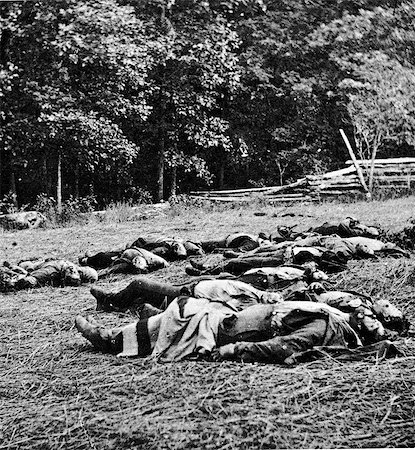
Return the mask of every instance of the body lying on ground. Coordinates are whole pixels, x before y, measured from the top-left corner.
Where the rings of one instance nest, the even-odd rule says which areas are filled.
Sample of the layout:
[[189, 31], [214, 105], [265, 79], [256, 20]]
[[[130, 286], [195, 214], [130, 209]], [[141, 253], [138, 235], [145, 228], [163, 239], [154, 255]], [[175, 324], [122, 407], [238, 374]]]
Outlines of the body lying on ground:
[[312, 266], [290, 266], [266, 267], [250, 270], [238, 277], [228, 273], [223, 273], [216, 277], [212, 276], [202, 276], [194, 280], [177, 285], [166, 282], [151, 280], [144, 276], [138, 276], [125, 288], [117, 292], [109, 292], [97, 287], [91, 288], [91, 293], [97, 300], [97, 310], [104, 310], [108, 311], [115, 310], [135, 309], [145, 303], [158, 307], [169, 304], [174, 298], [180, 295], [187, 295], [199, 298], [208, 298], [212, 300], [230, 301], [236, 299], [245, 305], [257, 303], [272, 303], [288, 297], [293, 291], [306, 290], [311, 283], [328, 279], [328, 275]]
[[212, 266], [209, 266], [190, 260], [191, 267], [186, 267], [186, 273], [190, 275], [205, 275], [209, 274], [216, 275], [223, 272], [227, 272], [235, 275], [239, 275], [251, 269], [266, 267], [277, 267], [286, 264], [302, 264], [308, 262], [315, 262], [323, 270], [327, 272], [337, 272], [347, 269], [347, 260], [339, 258], [335, 253], [323, 247], [311, 246], [306, 247], [293, 245], [292, 245], [269, 251], [259, 251], [260, 248], [251, 252], [239, 255], [226, 255], [229, 256], [235, 256]]
[[[374, 301], [367, 296], [353, 291], [326, 291], [322, 284], [316, 280], [321, 280], [320, 271], [314, 272], [315, 281], [312, 276], [305, 278], [294, 272], [300, 270], [290, 266], [282, 268], [287, 270], [279, 274], [273, 272], [273, 268], [264, 268], [237, 278], [233, 277], [225, 279], [204, 279], [180, 285], [175, 285], [168, 283], [151, 280], [144, 276], [137, 277], [123, 289], [116, 292], [109, 292], [96, 287], [91, 288], [91, 294], [97, 299], [97, 310], [112, 311], [124, 311], [131, 308], [138, 311], [141, 318], [159, 313], [163, 310], [177, 297], [183, 295], [231, 304], [235, 309], [239, 310], [255, 304], [273, 304], [285, 301], [309, 301], [327, 304], [347, 313], [354, 313], [358, 311], [365, 316], [377, 319], [387, 329], [404, 335], [409, 328], [409, 324], [402, 312], [389, 301], [384, 299]], [[272, 278], [268, 285], [273, 287], [269, 290], [255, 288], [249, 281], [254, 281], [258, 286], [260, 277], [268, 281], [271, 273]], [[278, 285], [278, 281], [287, 281], [286, 287]]]
[[125, 287], [117, 292], [109, 292], [97, 287], [91, 289], [91, 293], [97, 300], [97, 310], [112, 311], [121, 311], [129, 309], [137, 309], [144, 305], [148, 304], [160, 309], [165, 309], [177, 296], [186, 295], [198, 298], [207, 298], [211, 300], [230, 302], [236, 308], [259, 303], [275, 303], [283, 300], [281, 293], [262, 290], [240, 280], [235, 279], [203, 279], [178, 285], [151, 280], [144, 276], [138, 276]]
[[0, 269], [0, 289], [5, 291], [25, 289], [49, 285], [57, 287], [70, 286], [78, 286], [83, 283], [92, 283], [98, 280], [98, 275], [95, 269], [87, 266], [81, 267], [67, 260], [59, 259], [53, 259], [45, 261], [43, 260], [33, 261], [22, 261], [17, 265], [12, 265], [6, 262]]
[[319, 227], [311, 228], [309, 231], [323, 235], [331, 235], [335, 234], [341, 237], [347, 238], [348, 237], [357, 237], [361, 236], [366, 237], [375, 238], [379, 236], [379, 231], [376, 227], [370, 226], [365, 225], [361, 223], [356, 219], [351, 217], [347, 217], [346, 219], [338, 223], [334, 223], [326, 222]]
[[141, 248], [148, 250], [157, 255], [162, 257], [168, 261], [172, 261], [186, 258], [193, 255], [203, 255], [204, 253], [201, 243], [191, 241], [178, 238], [160, 237], [156, 238], [152, 237], [140, 237], [132, 243], [130, 247]]
[[[278, 244], [272, 244], [264, 245], [244, 255], [239, 255], [245, 257], [259, 255], [266, 256], [284, 250], [293, 252], [295, 248], [302, 247], [315, 247], [329, 251], [335, 254], [341, 260], [346, 261], [350, 259], [373, 258], [377, 255], [390, 254], [393, 256], [409, 256], [407, 252], [391, 242], [384, 242], [377, 239], [362, 237], [358, 237], [342, 238], [337, 235], [330, 235], [322, 236], [318, 234], [312, 233], [303, 236], [292, 241], [285, 241]], [[233, 255], [229, 252], [224, 256], [240, 256], [238, 255]]]
[[186, 272], [191, 275], [218, 274], [222, 272], [227, 272], [237, 275], [251, 269], [266, 266], [277, 266], [288, 263], [301, 264], [308, 261], [315, 261], [321, 269], [327, 272], [338, 272], [347, 269], [347, 263], [350, 259], [369, 258], [376, 258], [381, 255], [402, 256], [409, 256], [408, 252], [389, 242], [385, 243], [375, 239], [363, 237], [340, 238], [336, 235], [324, 236], [313, 234], [293, 241], [287, 241], [276, 244], [268, 243], [246, 253], [227, 252], [223, 255], [229, 259], [211, 267], [190, 261], [192, 267], [187, 268]]
[[[375, 320], [370, 321], [370, 328], [366, 328], [365, 318], [358, 315], [344, 313], [323, 303], [303, 302], [283, 302], [251, 306], [239, 312], [229, 303], [182, 296], [175, 299], [164, 312], [120, 328], [106, 329], [92, 320], [78, 316], [75, 321], [78, 331], [100, 351], [113, 353], [122, 356], [134, 356], [145, 357], [151, 355], [161, 361], [176, 361], [191, 357], [212, 359], [216, 360], [231, 359], [249, 362], [253, 361], [291, 364], [316, 347], [320, 350], [333, 346], [345, 353], [356, 353], [353, 349], [359, 349], [359, 353], [363, 354], [362, 345], [370, 345], [385, 339], [385, 332], [381, 324]], [[396, 348], [387, 340], [380, 347], [384, 353], [393, 353]], [[371, 352], [379, 350], [379, 347], [366, 349]]]
[[257, 235], [246, 233], [233, 233], [223, 239], [210, 241], [205, 241], [201, 242], [202, 248], [207, 252], [218, 250], [232, 249], [236, 252], [245, 252], [260, 248], [285, 242], [289, 242], [306, 237], [311, 234], [326, 235], [336, 234], [340, 237], [356, 237], [358, 236], [375, 237], [379, 236], [379, 232], [375, 227], [371, 227], [360, 223], [357, 219], [349, 217], [339, 223], [331, 224], [326, 222], [322, 226], [311, 229], [305, 233], [292, 231], [294, 227], [280, 226], [273, 232], [269, 234], [262, 232]]
[[230, 234], [224, 238], [206, 241], [201, 241], [200, 244], [204, 252], [209, 253], [216, 251], [223, 251], [227, 249], [232, 249], [238, 252], [243, 252], [250, 251], [259, 247], [264, 241], [269, 242], [267, 237], [262, 233], [258, 235], [242, 232], [237, 232]]
[[168, 262], [163, 258], [143, 248], [130, 247], [122, 251], [100, 252], [94, 255], [80, 258], [79, 261], [81, 265], [87, 265], [96, 268], [100, 279], [112, 274], [121, 273], [135, 274], [152, 272], [168, 266]]
[[[241, 232], [233, 233], [222, 239], [199, 242], [206, 253], [218, 250], [232, 249], [237, 252], [246, 252], [270, 243], [274, 244], [286, 241], [291, 241], [304, 234], [292, 230], [296, 227], [279, 226], [271, 234], [261, 232], [257, 235], [254, 234]], [[336, 234], [342, 237], [354, 237], [358, 236], [375, 237], [379, 236], [379, 231], [374, 227], [368, 226], [361, 223], [356, 219], [348, 216], [345, 220], [335, 224], [325, 223], [321, 226], [310, 230], [310, 231], [321, 235]]]
[[[130, 259], [128, 251], [132, 249], [135, 250], [144, 250], [141, 255], [148, 261], [149, 266], [154, 265], [154, 259], [152, 255], [160, 256], [166, 261], [172, 261], [184, 259], [188, 256], [195, 255], [203, 255], [204, 253], [199, 243], [195, 243], [191, 241], [178, 238], [172, 238], [162, 237], [158, 238], [148, 237], [139, 237], [130, 245], [125, 248], [101, 252], [92, 255], [87, 252], [86, 256], [80, 257], [79, 262], [83, 265], [88, 265], [98, 270], [107, 268], [111, 266], [116, 262], [122, 259]], [[148, 271], [152, 271], [151, 267]], [[155, 259], [159, 262], [161, 260]]]

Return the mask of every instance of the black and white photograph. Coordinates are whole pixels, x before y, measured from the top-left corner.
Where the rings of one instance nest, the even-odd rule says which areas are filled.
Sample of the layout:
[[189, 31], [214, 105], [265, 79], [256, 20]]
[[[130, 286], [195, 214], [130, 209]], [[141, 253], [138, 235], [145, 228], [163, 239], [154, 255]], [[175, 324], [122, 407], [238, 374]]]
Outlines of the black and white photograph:
[[0, 450], [105, 450], [394, 449], [415, 448], [415, 0], [0, 0]]

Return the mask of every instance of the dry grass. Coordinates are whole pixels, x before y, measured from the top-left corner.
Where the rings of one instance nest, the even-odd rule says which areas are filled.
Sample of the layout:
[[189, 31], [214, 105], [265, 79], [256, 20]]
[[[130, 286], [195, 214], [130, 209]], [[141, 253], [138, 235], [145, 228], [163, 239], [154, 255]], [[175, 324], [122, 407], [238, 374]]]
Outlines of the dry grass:
[[[415, 447], [415, 346], [412, 338], [401, 341], [408, 355], [396, 360], [342, 363], [327, 359], [287, 369], [275, 365], [189, 362], [162, 365], [146, 360], [120, 360], [115, 357], [96, 353], [74, 330], [73, 321], [76, 314], [94, 313], [94, 302], [87, 287], [57, 289], [45, 288], [1, 295], [0, 314], [0, 449], [188, 449], [311, 448]], [[347, 204], [297, 205], [289, 208], [271, 207], [244, 208], [174, 209], [159, 218], [127, 223], [98, 223], [74, 227], [0, 234], [0, 259], [18, 260], [24, 257], [51, 255], [75, 259], [87, 249], [94, 251], [123, 246], [142, 234], [154, 233], [196, 238], [219, 237], [235, 230], [270, 231], [278, 225], [300, 223], [301, 230], [329, 219], [337, 220], [348, 214], [396, 230], [403, 227], [415, 211], [414, 198], [395, 201]], [[415, 319], [414, 257], [408, 260], [385, 259], [378, 262], [354, 262], [349, 272], [335, 276], [337, 286], [363, 290], [375, 296], [387, 296], [406, 310], [411, 319]], [[184, 280], [184, 262], [150, 276], [177, 281]], [[105, 324], [127, 323], [133, 319], [129, 315], [95, 314]], [[120, 276], [99, 283], [117, 288], [126, 285], [131, 277]]]

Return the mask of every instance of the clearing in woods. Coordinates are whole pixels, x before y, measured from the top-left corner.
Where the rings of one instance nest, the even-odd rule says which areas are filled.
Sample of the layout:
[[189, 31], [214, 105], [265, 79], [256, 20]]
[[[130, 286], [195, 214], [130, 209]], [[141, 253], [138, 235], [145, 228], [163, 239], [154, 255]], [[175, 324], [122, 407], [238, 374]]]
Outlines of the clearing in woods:
[[[412, 339], [400, 340], [407, 356], [395, 360], [343, 363], [330, 360], [309, 363], [291, 368], [259, 364], [183, 362], [164, 365], [137, 359], [122, 359], [97, 353], [74, 329], [74, 316], [93, 313], [98, 320], [110, 326], [131, 321], [134, 317], [124, 314], [96, 313], [94, 301], [87, 285], [76, 288], [43, 288], [0, 295], [0, 449], [168, 449], [201, 448], [205, 449], [411, 447], [415, 446], [415, 345]], [[329, 220], [339, 220], [351, 214], [366, 223], [393, 230], [402, 229], [415, 214], [414, 197], [384, 202], [231, 208], [174, 208], [157, 218], [126, 223], [105, 223], [63, 228], [0, 233], [0, 260], [16, 261], [29, 257], [56, 256], [75, 260], [88, 249], [94, 252], [124, 246], [141, 235], [156, 234], [202, 239], [220, 237], [234, 231], [271, 231], [278, 225], [298, 225], [296, 229], [305, 230]], [[350, 263], [350, 270], [332, 277], [337, 287], [361, 290], [369, 294], [388, 298], [405, 310], [411, 320], [415, 320], [415, 256], [408, 259], [386, 258], [375, 262], [359, 261]], [[185, 261], [150, 275], [155, 278], [180, 281], [185, 279]], [[124, 287], [132, 276], [121, 275], [97, 284], [114, 288]]]

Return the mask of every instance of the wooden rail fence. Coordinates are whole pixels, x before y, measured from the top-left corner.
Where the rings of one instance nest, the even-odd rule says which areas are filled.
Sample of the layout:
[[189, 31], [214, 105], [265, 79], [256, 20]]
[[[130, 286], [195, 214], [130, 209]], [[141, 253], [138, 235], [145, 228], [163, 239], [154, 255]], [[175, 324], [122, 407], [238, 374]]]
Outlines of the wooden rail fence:
[[[218, 202], [249, 202], [256, 198], [260, 197], [273, 202], [316, 201], [328, 197], [364, 193], [365, 189], [358, 175], [355, 163], [359, 166], [365, 179], [368, 179], [372, 160], [348, 160], [345, 168], [319, 175], [308, 175], [290, 184], [279, 186], [225, 190], [195, 191], [190, 193], [191, 197], [207, 199]], [[374, 168], [373, 172], [374, 188], [380, 187], [384, 189], [401, 188], [410, 189], [415, 179], [415, 158], [406, 157], [402, 158], [378, 159], [374, 160]]]

